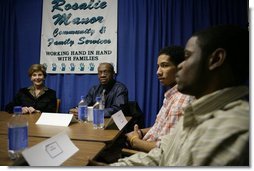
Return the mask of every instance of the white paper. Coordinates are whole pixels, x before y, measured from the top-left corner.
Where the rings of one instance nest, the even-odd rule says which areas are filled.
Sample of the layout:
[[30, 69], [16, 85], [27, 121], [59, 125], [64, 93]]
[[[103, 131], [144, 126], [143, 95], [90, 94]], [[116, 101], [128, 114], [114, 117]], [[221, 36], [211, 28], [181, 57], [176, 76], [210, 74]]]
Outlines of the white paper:
[[119, 130], [121, 130], [127, 123], [127, 121], [121, 109], [120, 111], [119, 111], [116, 113], [112, 115], [112, 117]]
[[93, 121], [93, 106], [89, 106], [87, 107], [88, 117], [88, 121]]
[[37, 121], [36, 124], [44, 125], [61, 126], [67, 126], [71, 123], [69, 122], [77, 122], [77, 121], [74, 116], [73, 114], [65, 113], [42, 113], [40, 117]]
[[55, 136], [48, 139], [38, 144], [24, 150], [22, 153], [23, 156], [30, 166], [59, 166], [79, 150], [72, 142], [66, 133], [60, 133]]

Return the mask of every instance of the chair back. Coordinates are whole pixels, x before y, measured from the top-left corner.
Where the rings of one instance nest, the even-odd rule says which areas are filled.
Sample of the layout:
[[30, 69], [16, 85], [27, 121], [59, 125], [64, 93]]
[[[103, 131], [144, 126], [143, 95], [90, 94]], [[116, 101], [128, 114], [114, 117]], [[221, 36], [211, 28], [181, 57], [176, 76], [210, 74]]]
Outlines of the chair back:
[[144, 124], [144, 123], [143, 119], [144, 120], [143, 116], [144, 117], [143, 113], [138, 104], [136, 101], [129, 101], [128, 104], [128, 110], [124, 113], [126, 117], [127, 116], [131, 116], [133, 117], [132, 121], [128, 126], [127, 131], [133, 131], [133, 128], [135, 124], [138, 124], [140, 128], [143, 128]]
[[57, 114], [59, 112], [61, 100], [59, 99], [57, 99], [56, 112]]

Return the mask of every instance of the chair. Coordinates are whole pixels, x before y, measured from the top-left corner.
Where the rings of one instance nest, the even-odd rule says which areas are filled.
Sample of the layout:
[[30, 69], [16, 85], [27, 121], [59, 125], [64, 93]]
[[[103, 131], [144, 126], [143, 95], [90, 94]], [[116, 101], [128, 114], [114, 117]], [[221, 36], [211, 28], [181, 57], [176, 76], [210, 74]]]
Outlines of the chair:
[[[143, 113], [138, 104], [136, 101], [129, 101], [128, 105], [128, 109], [125, 113], [125, 116], [132, 116], [132, 122], [128, 125], [126, 129], [126, 133], [129, 132], [133, 131], [134, 125], [137, 124], [141, 129], [143, 126]], [[132, 155], [138, 152], [140, 152], [139, 151], [132, 149], [127, 148], [123, 148], [122, 147], [121, 152], [122, 157], [124, 157]]]
[[61, 100], [60, 99], [57, 99], [56, 112], [57, 114], [59, 111]]
[[129, 101], [128, 104], [121, 106], [121, 109], [125, 116], [131, 116], [132, 118], [125, 127], [122, 131], [123, 131], [117, 139], [113, 145], [112, 144], [107, 146], [107, 148], [105, 148], [103, 152], [100, 153], [96, 160], [97, 162], [112, 163], [117, 161], [122, 155], [122, 149], [125, 147], [126, 139], [125, 133], [127, 133], [134, 130], [133, 129], [134, 125], [137, 124], [141, 127], [142, 127], [143, 121], [143, 113], [140, 108], [137, 102], [135, 101]]
[[130, 123], [129, 124], [127, 128], [126, 129], [127, 132], [133, 131], [133, 128], [135, 124], [138, 124], [141, 129], [143, 126], [143, 115], [144, 117], [143, 113], [138, 104], [136, 101], [129, 101], [128, 104], [128, 109], [124, 111], [125, 116], [132, 116], [132, 122]]

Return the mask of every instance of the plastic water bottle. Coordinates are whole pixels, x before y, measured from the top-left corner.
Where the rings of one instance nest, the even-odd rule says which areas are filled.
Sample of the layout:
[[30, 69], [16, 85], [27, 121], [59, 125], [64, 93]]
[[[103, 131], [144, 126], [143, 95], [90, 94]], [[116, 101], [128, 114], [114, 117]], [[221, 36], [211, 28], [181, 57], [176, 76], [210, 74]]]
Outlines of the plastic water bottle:
[[102, 100], [100, 96], [99, 96], [97, 97], [96, 98], [96, 102], [93, 109], [93, 125], [94, 129], [96, 129], [103, 128], [104, 126], [104, 107], [102, 110]]
[[15, 106], [13, 110], [14, 113], [11, 119], [8, 124], [8, 153], [9, 157], [13, 160], [19, 158], [23, 150], [28, 147], [28, 122], [24, 116], [22, 114], [22, 107], [20, 106]]
[[105, 89], [103, 89], [103, 91], [101, 95], [101, 99], [99, 103], [100, 105], [99, 104], [99, 109], [104, 109], [105, 107]]
[[78, 105], [78, 119], [82, 122], [87, 122], [88, 120], [87, 105], [85, 103], [84, 97], [85, 98], [84, 96], [81, 96], [81, 100]]
[[96, 99], [96, 101], [94, 105], [93, 106], [94, 109], [99, 109], [101, 101], [101, 97], [97, 96]]

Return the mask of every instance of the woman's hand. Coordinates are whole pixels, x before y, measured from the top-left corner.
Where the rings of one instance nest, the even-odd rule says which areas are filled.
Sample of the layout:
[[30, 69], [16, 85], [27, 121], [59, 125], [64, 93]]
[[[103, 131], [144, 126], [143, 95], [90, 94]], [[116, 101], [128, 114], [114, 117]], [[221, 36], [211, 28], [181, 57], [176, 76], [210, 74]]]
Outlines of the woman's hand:
[[23, 114], [30, 113], [30, 114], [36, 111], [33, 107], [22, 107], [22, 112]]

